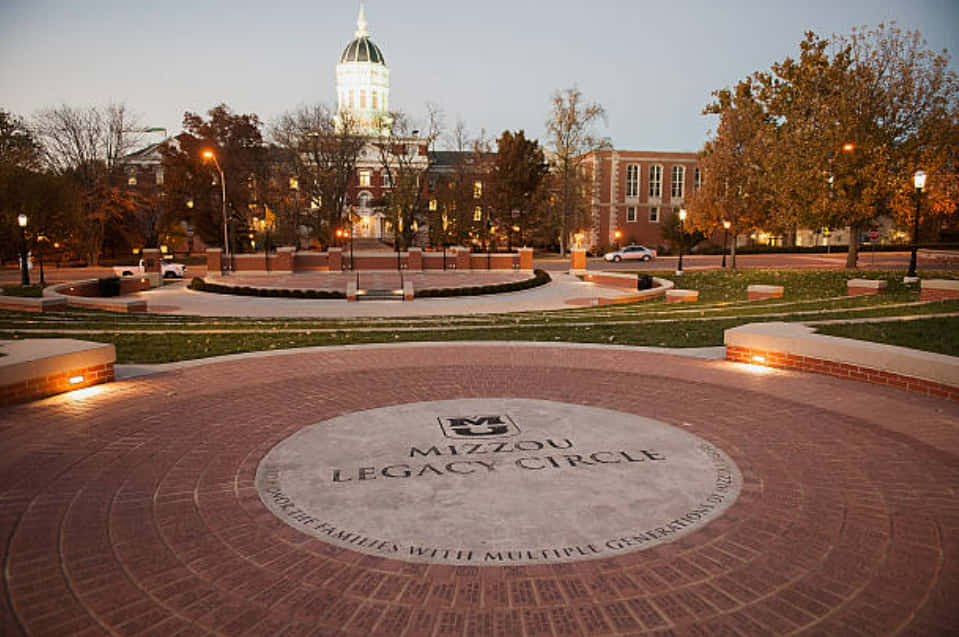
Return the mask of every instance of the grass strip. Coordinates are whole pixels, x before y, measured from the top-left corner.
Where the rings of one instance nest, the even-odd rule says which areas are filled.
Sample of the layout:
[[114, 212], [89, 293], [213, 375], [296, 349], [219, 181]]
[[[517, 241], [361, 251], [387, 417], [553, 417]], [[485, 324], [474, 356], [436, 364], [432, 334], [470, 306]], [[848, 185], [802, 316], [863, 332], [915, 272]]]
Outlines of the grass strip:
[[846, 324], [817, 326], [817, 333], [834, 336], [887, 344], [953, 356], [959, 356], [959, 317], [933, 317], [933, 318], [896, 322]]

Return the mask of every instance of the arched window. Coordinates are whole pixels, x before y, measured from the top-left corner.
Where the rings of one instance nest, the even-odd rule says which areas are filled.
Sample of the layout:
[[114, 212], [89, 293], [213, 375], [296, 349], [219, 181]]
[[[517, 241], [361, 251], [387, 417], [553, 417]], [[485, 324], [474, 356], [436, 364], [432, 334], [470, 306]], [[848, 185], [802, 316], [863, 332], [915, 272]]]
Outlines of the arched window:
[[371, 194], [367, 192], [363, 192], [359, 194], [358, 199], [360, 208], [366, 209], [369, 208], [369, 204], [372, 199]]

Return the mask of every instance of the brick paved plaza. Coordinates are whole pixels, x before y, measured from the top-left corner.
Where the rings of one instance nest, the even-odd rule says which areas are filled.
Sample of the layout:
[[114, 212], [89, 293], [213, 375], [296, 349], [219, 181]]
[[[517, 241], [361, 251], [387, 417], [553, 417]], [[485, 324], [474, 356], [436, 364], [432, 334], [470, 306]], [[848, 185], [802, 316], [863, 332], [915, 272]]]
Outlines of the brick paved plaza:
[[[959, 407], [953, 402], [840, 379], [612, 347], [458, 344], [384, 346], [306, 350], [201, 362], [0, 411], [0, 554], [4, 559], [0, 595], [0, 635], [516, 635], [699, 634], [946, 635], [959, 626]], [[296, 530], [265, 507], [254, 483], [260, 461], [280, 442], [309, 425], [362, 410], [429, 400], [522, 398], [569, 403], [642, 416], [682, 429], [724, 450], [742, 473], [739, 497], [721, 517], [694, 531], [650, 548], [570, 562], [487, 566], [405, 561], [349, 550]]]

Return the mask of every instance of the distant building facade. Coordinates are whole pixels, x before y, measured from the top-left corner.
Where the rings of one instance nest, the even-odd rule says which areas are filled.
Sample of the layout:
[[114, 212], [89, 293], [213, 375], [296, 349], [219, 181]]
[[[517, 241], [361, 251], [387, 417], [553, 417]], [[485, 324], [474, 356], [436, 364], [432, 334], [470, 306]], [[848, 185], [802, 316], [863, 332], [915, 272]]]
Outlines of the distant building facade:
[[618, 150], [604, 150], [592, 152], [585, 163], [592, 180], [591, 216], [593, 221], [591, 246], [638, 243], [657, 248], [664, 244], [662, 228], [675, 217], [694, 191], [702, 184], [702, 177], [696, 153]]

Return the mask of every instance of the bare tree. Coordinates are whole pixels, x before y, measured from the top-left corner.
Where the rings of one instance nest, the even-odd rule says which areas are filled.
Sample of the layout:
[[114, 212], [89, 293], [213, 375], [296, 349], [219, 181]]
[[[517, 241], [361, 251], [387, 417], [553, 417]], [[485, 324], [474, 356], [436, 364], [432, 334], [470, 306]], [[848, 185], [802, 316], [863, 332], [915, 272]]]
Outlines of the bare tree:
[[354, 177], [358, 156], [368, 140], [360, 132], [356, 122], [345, 112], [335, 117], [326, 105], [303, 106], [282, 116], [272, 128], [271, 135], [274, 142], [291, 153], [291, 160], [297, 170], [300, 191], [311, 200], [320, 203], [317, 216], [313, 220], [314, 234], [328, 244], [335, 229], [342, 224], [342, 218], [349, 206], [350, 187]]
[[119, 165], [120, 159], [140, 143], [140, 126], [123, 104], [103, 107], [76, 108], [64, 105], [42, 111], [35, 117], [34, 128], [42, 146], [45, 161], [49, 168], [58, 173], [70, 176], [80, 193], [82, 204], [76, 227], [76, 239], [88, 256], [91, 263], [97, 264], [102, 251], [108, 224], [122, 220], [137, 208], [136, 193], [123, 188]]
[[425, 121], [419, 127], [405, 113], [391, 113], [392, 125], [388, 134], [376, 139], [375, 144], [379, 152], [381, 164], [391, 186], [387, 199], [387, 204], [397, 243], [400, 236], [405, 247], [411, 245], [414, 232], [414, 225], [425, 221], [426, 203], [425, 183], [429, 176], [433, 162], [432, 151], [443, 130], [443, 114], [436, 105], [428, 104]]
[[596, 135], [594, 129], [597, 123], [605, 120], [605, 110], [599, 103], [584, 103], [581, 91], [575, 87], [555, 92], [552, 98], [552, 110], [546, 124], [558, 182], [560, 245], [561, 253], [565, 255], [575, 224], [584, 231], [591, 223], [586, 204], [588, 197], [585, 192], [590, 184], [584, 174], [583, 163], [590, 152], [609, 147], [609, 141]]

